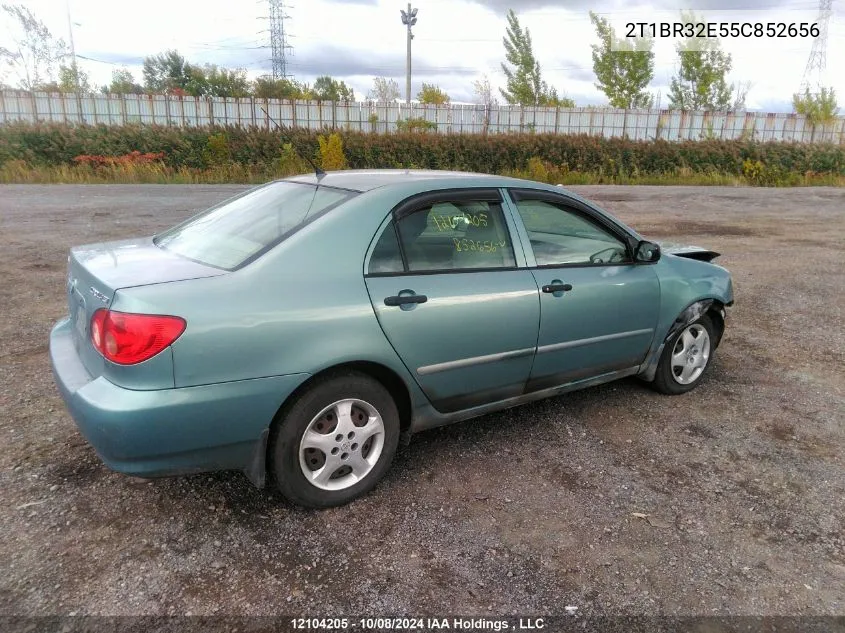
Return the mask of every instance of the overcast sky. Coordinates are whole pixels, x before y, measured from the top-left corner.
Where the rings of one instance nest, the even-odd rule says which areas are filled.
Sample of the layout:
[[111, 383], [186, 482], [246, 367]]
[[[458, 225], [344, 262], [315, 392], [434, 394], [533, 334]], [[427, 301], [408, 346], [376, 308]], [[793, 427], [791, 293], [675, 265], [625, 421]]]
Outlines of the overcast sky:
[[[608, 0], [417, 0], [418, 18], [413, 45], [413, 94], [423, 81], [440, 85], [456, 101], [473, 101], [472, 81], [486, 74], [495, 87], [505, 85], [501, 67], [507, 8], [513, 7], [531, 33], [544, 78], [562, 94], [574, 98], [578, 105], [606, 104], [605, 96], [594, 86], [590, 45], [596, 39], [587, 14], [589, 8], [620, 24], [630, 19], [653, 20], [658, 16], [672, 16], [682, 0], [623, 1]], [[76, 50], [82, 67], [96, 84], [108, 84], [113, 68], [128, 67], [140, 83], [143, 57], [174, 47], [193, 62], [245, 68], [252, 78], [270, 71], [265, 0], [148, 0], [132, 3], [96, 0], [70, 0]], [[325, 73], [344, 80], [353, 87], [358, 98], [365, 96], [376, 75], [396, 78], [404, 97], [406, 39], [399, 12], [408, 3], [395, 0], [290, 0], [285, 23], [293, 50], [288, 69], [298, 80], [310, 81]], [[746, 103], [751, 110], [791, 111], [791, 94], [799, 87], [813, 40], [799, 38], [782, 40], [723, 39], [723, 47], [734, 56], [730, 81], [753, 83]], [[818, 0], [695, 0], [691, 6], [714, 11], [706, 15], [718, 17], [720, 8], [748, 10], [751, 20], [815, 20]], [[842, 0], [834, 0], [835, 15], [830, 27], [826, 83], [835, 87], [841, 103], [845, 101], [845, 23]], [[655, 76], [650, 88], [666, 107], [668, 86], [678, 61], [671, 40], [657, 41]], [[68, 38], [66, 0], [24, 0], [57, 36]], [[0, 25], [0, 46], [6, 45], [8, 24]], [[736, 20], [737, 13], [725, 14]]]

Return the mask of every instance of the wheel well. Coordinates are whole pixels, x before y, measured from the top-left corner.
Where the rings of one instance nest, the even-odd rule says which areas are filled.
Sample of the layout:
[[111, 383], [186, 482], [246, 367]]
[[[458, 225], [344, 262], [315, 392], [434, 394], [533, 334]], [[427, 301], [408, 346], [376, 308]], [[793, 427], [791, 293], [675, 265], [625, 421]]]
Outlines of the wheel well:
[[714, 301], [708, 309], [707, 314], [716, 329], [716, 340], [713, 349], [717, 348], [724, 332], [725, 324], [724, 319], [722, 315], [723, 305], [720, 301]]
[[395, 401], [399, 414], [401, 432], [410, 429], [411, 417], [411, 400], [409, 392], [403, 380], [392, 370], [382, 364], [366, 361], [355, 361], [329, 367], [313, 375], [295, 390], [280, 407], [273, 419], [274, 424], [280, 419], [280, 415], [289, 403], [309, 388], [315, 382], [323, 379], [328, 375], [350, 371], [356, 371], [372, 378], [380, 383], [388, 391]]

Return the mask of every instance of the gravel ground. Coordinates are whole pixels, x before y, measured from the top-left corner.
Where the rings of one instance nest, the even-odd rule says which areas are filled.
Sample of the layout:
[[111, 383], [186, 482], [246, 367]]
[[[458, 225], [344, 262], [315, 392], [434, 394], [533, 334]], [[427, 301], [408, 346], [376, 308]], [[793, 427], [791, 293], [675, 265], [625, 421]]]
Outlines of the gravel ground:
[[724, 253], [718, 261], [734, 273], [737, 302], [708, 379], [689, 396], [662, 397], [632, 378], [415, 436], [380, 486], [369, 496], [344, 508], [310, 512], [290, 506], [271, 492], [254, 490], [240, 472], [146, 481], [108, 472], [78, 433], [53, 384], [47, 354], [48, 329], [65, 313], [64, 282], [66, 251], [73, 244], [150, 234], [242, 189], [236, 186], [0, 186], [0, 341], [0, 570], [0, 614], [443, 614], [494, 615], [563, 613], [565, 605], [598, 614], [845, 615], [845, 475], [841, 453], [845, 431], [845, 342], [841, 258], [845, 237], [845, 189], [579, 187], [576, 191], [597, 201], [651, 238], [700, 244]]

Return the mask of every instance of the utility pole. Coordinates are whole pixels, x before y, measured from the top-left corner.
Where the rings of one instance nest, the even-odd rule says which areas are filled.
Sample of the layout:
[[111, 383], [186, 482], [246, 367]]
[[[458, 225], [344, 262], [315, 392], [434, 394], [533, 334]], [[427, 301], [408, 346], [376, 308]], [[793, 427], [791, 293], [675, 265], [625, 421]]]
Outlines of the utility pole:
[[417, 8], [412, 8], [410, 1], [407, 8], [407, 12], [404, 10], [400, 10], [402, 23], [407, 26], [407, 52], [406, 75], [406, 103], [410, 106], [411, 98], [411, 41], [413, 38], [412, 28], [417, 22]]
[[73, 33], [73, 25], [71, 17], [70, 4], [70, 0], [66, 0], [66, 5], [69, 35], [69, 39], [72, 61], [72, 67], [74, 76], [74, 80], [76, 84], [76, 92], [79, 92], [79, 74], [75, 49]]

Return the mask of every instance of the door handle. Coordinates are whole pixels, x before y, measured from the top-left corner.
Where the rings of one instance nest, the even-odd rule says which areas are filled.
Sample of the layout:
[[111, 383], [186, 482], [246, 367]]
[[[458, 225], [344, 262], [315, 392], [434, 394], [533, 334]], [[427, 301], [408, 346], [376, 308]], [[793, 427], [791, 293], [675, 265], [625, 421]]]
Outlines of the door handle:
[[404, 304], [419, 304], [427, 302], [428, 299], [426, 295], [397, 295], [395, 296], [391, 296], [384, 299], [384, 304], [387, 306], [400, 306]]
[[572, 290], [572, 285], [564, 283], [555, 283], [542, 286], [542, 292], [547, 293], [566, 292]]

